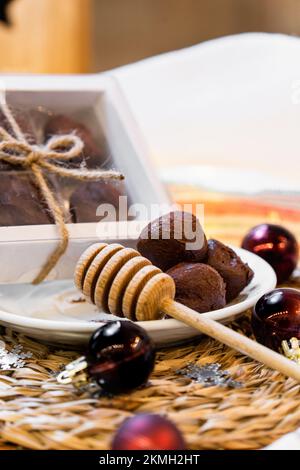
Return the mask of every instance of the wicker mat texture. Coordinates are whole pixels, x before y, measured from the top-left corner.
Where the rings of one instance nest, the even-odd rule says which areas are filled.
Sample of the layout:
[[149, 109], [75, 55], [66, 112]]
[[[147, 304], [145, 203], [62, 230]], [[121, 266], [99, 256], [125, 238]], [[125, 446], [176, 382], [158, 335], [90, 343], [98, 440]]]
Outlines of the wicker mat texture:
[[[276, 439], [300, 426], [300, 384], [251, 360], [208, 338], [201, 338], [189, 344], [159, 351], [155, 370], [148, 385], [144, 388], [128, 395], [115, 397], [94, 396], [89, 389], [78, 391], [71, 385], [59, 385], [54, 376], [64, 365], [78, 356], [78, 352], [56, 350], [9, 331], [3, 332], [0, 338], [6, 342], [7, 347], [22, 343], [24, 350], [32, 352], [32, 357], [26, 359], [24, 368], [0, 372], [0, 449], [108, 449], [113, 435], [125, 418], [140, 412], [156, 412], [167, 416], [176, 423], [183, 433], [190, 449], [255, 449], [264, 447]], [[206, 222], [208, 234], [226, 242], [238, 244], [246, 229], [257, 223], [267, 219], [267, 214], [236, 215], [220, 214], [211, 210]], [[229, 371], [232, 377], [242, 383], [242, 388], [206, 387], [175, 373], [188, 363], [201, 364], [219, 363], [223, 369]], [[285, 224], [300, 236], [300, 220], [296, 217], [271, 211], [269, 217]], [[249, 311], [232, 326], [250, 336]], [[291, 285], [300, 288], [300, 279], [295, 278]], [[196, 200], [193, 192], [190, 199]]]

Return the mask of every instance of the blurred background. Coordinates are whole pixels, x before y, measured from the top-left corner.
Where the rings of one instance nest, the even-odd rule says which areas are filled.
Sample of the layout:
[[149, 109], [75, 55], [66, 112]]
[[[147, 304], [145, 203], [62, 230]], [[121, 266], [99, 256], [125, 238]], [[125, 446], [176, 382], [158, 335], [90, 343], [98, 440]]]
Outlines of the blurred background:
[[[295, 37], [253, 34], [232, 37], [226, 40], [202, 44], [192, 49], [114, 71], [147, 146], [151, 158], [176, 201], [184, 203], [205, 203], [206, 223], [211, 235], [237, 244], [248, 228], [262, 221], [283, 222], [300, 235], [299, 147], [300, 89], [300, 43]], [[101, 72], [156, 55], [194, 45], [210, 39], [246, 32], [272, 32], [298, 36], [300, 32], [300, 0], [0, 0], [0, 72], [43, 73], [80, 73]]]
[[10, 25], [0, 22], [0, 72], [80, 73], [102, 71], [132, 62], [146, 57], [195, 44], [208, 39], [236, 33], [254, 31], [281, 32], [296, 35], [300, 33], [300, 0], [62, 0], [0, 0], [0, 5], [6, 5]]

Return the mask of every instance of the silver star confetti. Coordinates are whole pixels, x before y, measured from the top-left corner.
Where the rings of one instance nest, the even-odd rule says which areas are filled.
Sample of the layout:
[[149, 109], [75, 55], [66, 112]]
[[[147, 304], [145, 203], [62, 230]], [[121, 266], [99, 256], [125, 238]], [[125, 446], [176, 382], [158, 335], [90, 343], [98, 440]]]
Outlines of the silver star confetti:
[[205, 387], [214, 386], [218, 386], [234, 388], [242, 388], [242, 383], [235, 380], [231, 378], [229, 372], [221, 369], [221, 365], [217, 363], [210, 364], [206, 364], [202, 366], [195, 364], [190, 363], [185, 367], [175, 372], [179, 375], [182, 375], [193, 380], [198, 383], [202, 383]]
[[15, 346], [9, 351], [7, 350], [4, 342], [0, 340], [0, 370], [8, 370], [13, 369], [20, 368], [24, 367], [26, 363], [24, 359], [28, 359], [32, 357], [32, 352], [23, 352], [23, 348], [20, 344]]

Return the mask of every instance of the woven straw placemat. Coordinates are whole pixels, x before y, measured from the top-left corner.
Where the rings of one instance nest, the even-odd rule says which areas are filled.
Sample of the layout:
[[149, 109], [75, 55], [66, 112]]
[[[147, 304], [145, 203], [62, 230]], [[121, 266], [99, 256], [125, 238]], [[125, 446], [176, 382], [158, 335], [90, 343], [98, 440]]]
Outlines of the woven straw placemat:
[[[10, 347], [20, 343], [26, 351], [32, 352], [33, 356], [25, 360], [25, 367], [8, 371], [0, 371], [0, 449], [109, 449], [112, 436], [124, 419], [136, 413], [144, 412], [159, 413], [167, 416], [176, 423], [183, 433], [190, 449], [255, 449], [264, 447], [283, 435], [296, 429], [300, 424], [300, 384], [269, 369], [208, 338], [200, 338], [190, 344], [159, 351], [155, 370], [147, 386], [131, 394], [115, 397], [98, 397], [91, 395], [89, 391], [77, 391], [72, 385], [64, 386], [56, 382], [55, 375], [63, 366], [78, 356], [78, 352], [56, 350], [6, 330], [0, 337]], [[242, 388], [206, 387], [175, 373], [188, 363], [197, 364], [218, 363], [242, 384]], [[261, 221], [261, 214], [231, 217], [211, 212], [210, 218], [206, 218], [208, 234], [226, 242], [239, 243], [247, 228]], [[238, 330], [250, 336], [249, 311], [232, 326]], [[275, 221], [284, 223], [300, 236], [300, 222], [293, 219]], [[295, 279], [291, 286], [300, 288], [300, 279]], [[274, 210], [270, 214], [274, 220]]]
[[[24, 337], [7, 332], [2, 338], [9, 344], [22, 344], [25, 350], [33, 351], [33, 357], [28, 359], [25, 367], [7, 372], [1, 372], [0, 383], [0, 424], [0, 449], [26, 448], [31, 449], [109, 449], [112, 436], [124, 419], [136, 413], [146, 412], [163, 414], [175, 422], [183, 433], [190, 449], [254, 449], [263, 447], [285, 434], [300, 426], [300, 385], [212, 340], [207, 338], [198, 339], [191, 344], [159, 351], [155, 370], [147, 386], [131, 394], [114, 397], [93, 397], [89, 391], [78, 391], [71, 386], [58, 385], [54, 376], [64, 364], [78, 356], [78, 353], [54, 350]], [[242, 388], [206, 387], [177, 374], [178, 369], [184, 368], [188, 363], [199, 364], [218, 363], [242, 384]], [[246, 315], [233, 327], [249, 334], [249, 321]]]

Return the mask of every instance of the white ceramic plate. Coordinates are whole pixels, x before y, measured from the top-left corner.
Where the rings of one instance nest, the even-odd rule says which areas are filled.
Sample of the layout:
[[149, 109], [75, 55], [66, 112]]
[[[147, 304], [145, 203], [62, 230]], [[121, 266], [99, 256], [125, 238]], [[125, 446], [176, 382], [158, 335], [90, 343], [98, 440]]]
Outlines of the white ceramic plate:
[[[85, 302], [78, 302], [81, 294], [73, 287], [73, 281], [55, 281], [36, 286], [25, 284], [0, 286], [0, 324], [39, 340], [53, 344], [67, 346], [82, 346], [86, 344], [92, 333], [106, 320], [116, 318], [111, 315], [98, 311], [96, 307]], [[224, 308], [203, 314], [213, 319], [226, 323], [244, 311], [253, 306], [262, 295], [276, 286], [276, 276], [272, 268], [261, 258], [245, 250], [238, 248], [233, 248], [237, 253], [253, 270], [255, 274], [251, 283], [235, 300]], [[165, 319], [138, 323], [145, 328], [158, 346], [163, 346], [189, 339], [200, 334], [195, 330], [174, 319]]]

